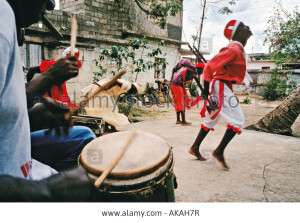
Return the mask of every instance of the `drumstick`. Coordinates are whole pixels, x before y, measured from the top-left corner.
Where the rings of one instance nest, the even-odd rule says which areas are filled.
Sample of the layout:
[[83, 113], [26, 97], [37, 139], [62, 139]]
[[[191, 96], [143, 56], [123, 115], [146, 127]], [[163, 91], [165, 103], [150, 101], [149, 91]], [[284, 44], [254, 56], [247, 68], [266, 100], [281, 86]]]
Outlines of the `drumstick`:
[[71, 32], [71, 38], [70, 42], [71, 48], [71, 56], [74, 56], [75, 54], [74, 50], [76, 43], [77, 33], [78, 27], [75, 15], [72, 16]]
[[136, 132], [133, 132], [129, 139], [122, 149], [118, 155], [109, 165], [105, 170], [98, 178], [95, 182], [94, 184], [98, 189], [108, 175], [111, 172], [121, 159], [129, 147], [130, 145], [133, 141], [137, 134]]
[[98, 87], [100, 88], [92, 94], [88, 95], [88, 98], [83, 99], [80, 103], [80, 107], [84, 107], [87, 103], [89, 99], [93, 97], [97, 94], [103, 90], [104, 90], [108, 89], [111, 85], [115, 84], [117, 80], [118, 79], [123, 75], [126, 73], [126, 69], [124, 68], [122, 69], [116, 73], [117, 74], [113, 76], [111, 80], [110, 80], [102, 86]]

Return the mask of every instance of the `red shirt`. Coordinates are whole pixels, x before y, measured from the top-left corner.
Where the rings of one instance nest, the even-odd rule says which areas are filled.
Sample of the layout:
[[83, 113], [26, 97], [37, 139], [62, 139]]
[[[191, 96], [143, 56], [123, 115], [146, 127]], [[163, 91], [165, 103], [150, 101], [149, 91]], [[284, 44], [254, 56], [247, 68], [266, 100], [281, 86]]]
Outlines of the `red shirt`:
[[[67, 89], [66, 86], [66, 82], [65, 82], [60, 86], [61, 90], [59, 90], [59, 88], [57, 85], [53, 85], [51, 88], [50, 92], [48, 92], [52, 95], [49, 95], [47, 91], [44, 95], [44, 97], [50, 97], [53, 99], [64, 103], [71, 108], [77, 108], [78, 106], [78, 105], [71, 103], [70, 98], [68, 95]], [[57, 61], [53, 60], [50, 60], [52, 61], [43, 60], [40, 66], [40, 70], [42, 74], [45, 71]], [[81, 63], [79, 63], [80, 61], [78, 60], [78, 64], [79, 68], [81, 67]]]
[[209, 82], [213, 80], [211, 79], [216, 79], [229, 81], [237, 84], [241, 83], [244, 79], [246, 71], [246, 62], [243, 48], [240, 44], [236, 43], [231, 43], [226, 47], [222, 48], [219, 53], [210, 60], [205, 67], [203, 74], [203, 80]]

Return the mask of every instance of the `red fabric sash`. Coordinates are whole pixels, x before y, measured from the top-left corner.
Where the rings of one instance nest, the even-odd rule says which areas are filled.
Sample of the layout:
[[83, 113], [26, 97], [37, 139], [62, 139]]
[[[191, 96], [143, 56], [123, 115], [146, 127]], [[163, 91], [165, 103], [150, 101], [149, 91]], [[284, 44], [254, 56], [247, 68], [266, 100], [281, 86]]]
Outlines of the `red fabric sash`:
[[[222, 107], [223, 102], [224, 86], [224, 82], [222, 81], [220, 81], [219, 96], [219, 106], [218, 110], [211, 118], [213, 121], [216, 118], [220, 111]], [[205, 100], [202, 108], [200, 112], [201, 117], [204, 118], [206, 113], [207, 109], [208, 100]], [[198, 96], [191, 104], [191, 107], [193, 107], [200, 102], [203, 98], [202, 96]], [[209, 94], [211, 95], [213, 91], [213, 89], [216, 79], [213, 79], [211, 86], [212, 86], [210, 91]]]
[[188, 96], [185, 85], [187, 83], [191, 81], [187, 81], [187, 82], [185, 81], [186, 77], [187, 69], [186, 69], [182, 71], [183, 82], [183, 86], [184, 96], [185, 106], [188, 110], [191, 109], [192, 105], [191, 107], [191, 101], [192, 101], [190, 97], [188, 97]]
[[218, 111], [210, 118], [213, 120], [216, 118], [220, 111], [222, 107], [223, 102], [224, 86], [224, 82], [220, 81], [219, 92], [219, 106]]
[[235, 132], [239, 135], [243, 132], [237, 127], [231, 126], [233, 125], [228, 124], [227, 127], [227, 129], [231, 129], [232, 127], [233, 132]]

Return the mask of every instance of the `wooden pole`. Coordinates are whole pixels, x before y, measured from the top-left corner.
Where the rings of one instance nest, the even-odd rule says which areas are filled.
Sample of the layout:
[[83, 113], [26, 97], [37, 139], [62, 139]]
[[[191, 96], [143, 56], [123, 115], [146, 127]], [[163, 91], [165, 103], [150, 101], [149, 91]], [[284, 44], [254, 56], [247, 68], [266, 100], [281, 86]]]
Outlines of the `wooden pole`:
[[76, 43], [77, 35], [78, 26], [77, 23], [75, 15], [72, 16], [71, 32], [71, 38], [70, 42], [71, 48], [71, 56], [75, 56], [75, 52], [74, 51]]
[[197, 50], [195, 46], [193, 46], [193, 47], [195, 51], [199, 58], [200, 57], [202, 60], [200, 62], [204, 61], [204, 63], [207, 63], [207, 61], [200, 52], [200, 51]]
[[41, 15], [42, 22], [46, 25], [49, 30], [53, 33], [60, 39], [64, 38], [63, 37], [63, 36], [58, 30], [45, 15]]

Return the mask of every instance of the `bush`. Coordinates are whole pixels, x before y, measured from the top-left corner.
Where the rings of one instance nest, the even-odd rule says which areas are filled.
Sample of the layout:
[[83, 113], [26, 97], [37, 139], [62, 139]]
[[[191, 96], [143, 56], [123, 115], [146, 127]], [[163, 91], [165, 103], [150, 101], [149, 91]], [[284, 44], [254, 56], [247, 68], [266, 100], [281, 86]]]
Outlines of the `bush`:
[[148, 97], [148, 100], [149, 98], [151, 104], [155, 103], [157, 102], [157, 98], [159, 95], [159, 90], [154, 88], [155, 87], [150, 87], [148, 86], [145, 91], [145, 93], [144, 97]]
[[246, 99], [245, 97], [241, 103], [244, 104], [251, 104], [251, 99], [249, 99], [246, 95]]
[[126, 101], [124, 102], [118, 102], [117, 105], [120, 113], [122, 113], [126, 116], [128, 117], [130, 113], [131, 109], [133, 105], [132, 102]]
[[278, 73], [278, 69], [273, 69], [271, 75], [270, 80], [266, 83], [262, 91], [262, 95], [265, 100], [273, 101], [281, 97], [286, 95], [286, 87], [287, 79], [285, 78], [281, 78]]
[[191, 96], [196, 97], [198, 96], [198, 90], [199, 88], [197, 84], [198, 83], [192, 82], [191, 87]]
[[197, 91], [199, 87], [198, 87], [197, 83], [193, 82], [189, 83], [188, 82], [187, 86], [190, 90], [191, 96], [195, 97], [199, 96]]

